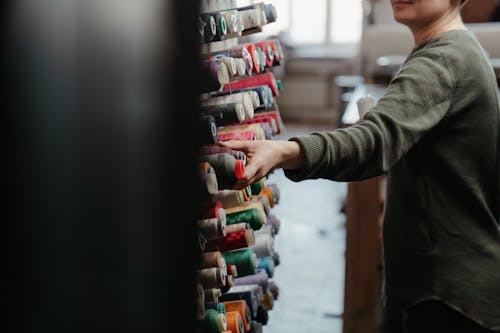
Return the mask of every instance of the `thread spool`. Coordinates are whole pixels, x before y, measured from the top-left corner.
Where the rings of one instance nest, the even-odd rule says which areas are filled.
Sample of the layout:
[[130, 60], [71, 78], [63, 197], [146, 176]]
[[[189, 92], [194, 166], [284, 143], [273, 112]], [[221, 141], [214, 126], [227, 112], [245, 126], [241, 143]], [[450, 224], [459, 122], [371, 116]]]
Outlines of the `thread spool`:
[[237, 269], [236, 265], [227, 265], [227, 272], [229, 277], [229, 275], [232, 276], [234, 278], [238, 277]]
[[213, 116], [216, 126], [223, 126], [235, 123], [240, 123], [246, 119], [245, 111], [243, 105], [239, 103], [227, 103], [229, 104], [224, 104], [205, 106], [201, 106], [201, 112], [208, 115]]
[[226, 225], [225, 220], [218, 218], [210, 218], [208, 219], [201, 219], [197, 220], [197, 225], [199, 229], [208, 241], [222, 237], [226, 236]]
[[[244, 328], [244, 331], [249, 331], [251, 326], [250, 322], [251, 320], [251, 314], [247, 304], [245, 300], [235, 300], [233, 301], [228, 301], [222, 302], [222, 303], [227, 310], [227, 312], [230, 312], [235, 311], [239, 313], [242, 319]], [[230, 328], [230, 325], [227, 326]]]
[[215, 96], [201, 101], [201, 106], [210, 106], [222, 104], [230, 104], [235, 103], [243, 105], [245, 113], [245, 117], [244, 120], [248, 120], [252, 119], [255, 112], [251, 95], [247, 92], [242, 92], [240, 93], [230, 94], [222, 96]]
[[197, 289], [196, 287], [197, 293], [197, 308], [196, 317], [198, 320], [202, 320], [205, 316], [206, 313], [204, 304], [205, 302], [205, 295], [203, 287], [200, 283], [197, 283]]
[[239, 312], [235, 311], [228, 311], [226, 314], [227, 323], [227, 327], [231, 332], [236, 333], [245, 333], [245, 328], [242, 317], [241, 316]]
[[280, 190], [277, 184], [273, 183], [269, 183], [271, 184], [267, 184], [267, 187], [271, 189], [272, 193], [273, 193], [274, 203], [277, 204], [279, 203], [280, 195]]
[[241, 58], [234, 58], [235, 60], [236, 67], [237, 73], [237, 77], [245, 76], [247, 72], [247, 69], [245, 60]]
[[255, 109], [257, 109], [261, 107], [261, 101], [259, 95], [256, 91], [249, 89], [244, 89], [246, 90], [230, 91], [225, 91], [217, 92], [212, 94], [213, 97], [224, 96], [241, 93], [248, 93], [251, 99], [253, 108], [254, 111], [249, 114], [245, 114], [245, 118], [241, 121], [246, 120], [250, 121], [249, 120], [253, 119], [255, 113]]
[[226, 217], [225, 210], [220, 202], [216, 200], [212, 200], [210, 201], [201, 202], [200, 205], [200, 218], [206, 219], [211, 218], [218, 218], [224, 221], [225, 222]]
[[226, 282], [222, 288], [221, 286], [221, 291], [223, 294], [226, 293], [233, 287], [234, 283], [234, 277], [232, 275], [228, 275], [226, 279]]
[[256, 132], [250, 131], [235, 131], [233, 132], [228, 132], [222, 133], [218, 132], [217, 137], [218, 141], [239, 140], [246, 140], [250, 141], [257, 140], [255, 133]]
[[[272, 237], [276, 236], [275, 235], [275, 233], [273, 227], [267, 223], [260, 228], [262, 229], [260, 229], [255, 232], [257, 238], [257, 235], [263, 234], [267, 234]], [[228, 232], [228, 229], [229, 225], [226, 225], [226, 232]]]
[[227, 22], [224, 16], [219, 13], [214, 14], [216, 22], [217, 23], [216, 34], [213, 39], [213, 41], [219, 41], [223, 40], [228, 31], [227, 28]]
[[[258, 140], [263, 140], [266, 138], [264, 130], [260, 124], [232, 124], [234, 125], [229, 125], [222, 128], [218, 129], [218, 135], [220, 134], [224, 134], [234, 132], [241, 132], [252, 131], [255, 135], [255, 139]], [[254, 192], [257, 193], [259, 192]]]
[[197, 235], [198, 245], [201, 252], [205, 251], [208, 241], [204, 234], [202, 232], [198, 231], [197, 230]]
[[229, 77], [233, 77], [237, 75], [237, 73], [236, 62], [234, 58], [230, 57], [225, 54], [222, 53], [210, 58], [214, 61], [223, 63], [226, 67], [228, 71]]
[[252, 195], [251, 188], [249, 184], [248, 186], [247, 186], [243, 189], [242, 190], [242, 191], [244, 195], [245, 201], [251, 200], [250, 199]]
[[231, 10], [227, 11], [223, 11], [219, 13], [226, 19], [226, 21], [228, 30], [228, 34], [236, 34], [240, 33], [241, 36], [241, 32], [243, 30], [239, 28], [239, 24], [240, 24], [238, 16], [238, 11], [236, 10]]
[[201, 253], [200, 268], [209, 268], [211, 267], [222, 268], [226, 267], [226, 263], [225, 260], [220, 251], [211, 251], [209, 252], [205, 252]]
[[220, 288], [226, 284], [226, 278], [227, 274], [225, 269], [221, 269], [216, 267], [209, 268], [205, 268], [198, 271], [198, 278], [200, 282], [205, 289], [216, 288]]
[[239, 11], [241, 15], [243, 18], [243, 24], [244, 30], [242, 31], [253, 29], [251, 28], [256, 28], [261, 26], [261, 9], [249, 9], [247, 10], [241, 10]]
[[259, 111], [258, 113], [254, 114], [254, 118], [259, 117], [261, 117], [270, 116], [274, 118], [276, 122], [278, 130], [278, 133], [276, 134], [279, 134], [283, 132], [284, 126], [279, 111], [274, 110], [271, 110], [267, 111]]
[[[256, 253], [257, 257], [266, 257], [271, 256], [274, 252], [274, 239], [271, 235], [267, 234], [258, 234], [256, 235], [255, 236], [255, 244], [251, 246], [252, 250]], [[226, 236], [227, 238], [227, 233]]]
[[206, 15], [202, 15], [202, 17], [204, 24], [204, 30], [203, 28], [204, 36], [204, 42], [209, 42], [213, 41], [217, 33], [217, 23], [215, 18], [213, 15], [205, 14]]
[[251, 228], [249, 224], [244, 222], [242, 223], [240, 223], [229, 225], [226, 226], [227, 230], [232, 233], [247, 230]]
[[268, 24], [276, 21], [278, 16], [277, 14], [276, 7], [272, 4], [266, 4], [262, 6], [262, 9], [265, 15]]
[[248, 77], [237, 80], [224, 85], [223, 90], [233, 90], [242, 89], [250, 87], [265, 85], [269, 86], [273, 93], [274, 98], [275, 97], [279, 96], [280, 91], [278, 87], [278, 82], [272, 72], [265, 72], [267, 73], [258, 74], [251, 77]]
[[[231, 93], [235, 93], [252, 91], [256, 93], [259, 97], [254, 97], [254, 109], [255, 111], [262, 110], [266, 110], [272, 107], [273, 99], [273, 95], [271, 89], [266, 85], [260, 85], [262, 86], [249, 87], [235, 90], [230, 92], [230, 91], [217, 92], [217, 95], [225, 95]], [[267, 117], [275, 119], [269, 115]], [[254, 111], [254, 119], [256, 116]]]
[[224, 208], [228, 208], [240, 205], [244, 203], [245, 199], [244, 194], [242, 190], [221, 190], [214, 194], [215, 198], [221, 202]]
[[250, 75], [253, 73], [254, 64], [253, 63], [253, 59], [251, 54], [245, 45], [238, 45], [233, 47], [228, 50], [228, 54], [232, 57], [236, 58], [240, 58], [244, 60], [245, 64], [245, 74]]
[[237, 268], [239, 276], [243, 276], [255, 274], [255, 271], [258, 263], [257, 258], [254, 252], [249, 248], [241, 248], [243, 249], [238, 249], [230, 251], [224, 252], [223, 251], [223, 255], [228, 265], [235, 265]]
[[[244, 152], [236, 150], [231, 149], [231, 148], [214, 145], [206, 145], [201, 147], [200, 148], [200, 153], [205, 155], [208, 154], [228, 153], [230, 154], [237, 159], [244, 161], [246, 165], [246, 156]], [[229, 191], [227, 190], [220, 190], [223, 191]]]
[[274, 274], [275, 267], [273, 259], [271, 256], [268, 256], [264, 257], [258, 257], [257, 262], [258, 260], [257, 269], [264, 269], [270, 278], [272, 278]]
[[278, 266], [280, 263], [280, 257], [278, 252], [274, 251], [272, 255], [271, 256], [273, 260], [275, 266]]
[[278, 126], [274, 118], [270, 116], [259, 116], [255, 117], [254, 115], [254, 118], [250, 120], [246, 120], [239, 123], [242, 125], [255, 124], [259, 124], [263, 129], [265, 133], [265, 137], [269, 139], [273, 139], [274, 135], [278, 134]]
[[266, 187], [265, 181], [263, 178], [251, 184], [250, 185], [252, 189], [252, 193], [260, 193], [262, 189]]
[[[259, 212], [259, 210], [255, 208], [251, 208], [243, 210], [233, 212], [231, 213], [226, 213], [226, 224], [235, 224], [240, 223], [247, 222], [253, 230], [259, 230], [265, 222], [262, 216], [263, 213]], [[227, 209], [230, 210], [236, 208], [236, 207]]]
[[205, 332], [210, 333], [218, 333], [227, 329], [227, 326], [226, 315], [220, 313], [213, 309], [207, 309], [204, 321], [204, 324]]
[[250, 203], [258, 203], [263, 207], [265, 215], [268, 216], [266, 215], [270, 214], [271, 208], [268, 197], [264, 195], [259, 195], [255, 196], [252, 196], [248, 203], [247, 203], [243, 205], [247, 205]]
[[274, 306], [274, 300], [273, 296], [269, 290], [265, 291], [264, 290], [264, 295], [263, 299], [262, 304], [268, 311], [272, 310]]
[[257, 285], [245, 285], [243, 286], [235, 286], [226, 293], [220, 296], [220, 301], [223, 302], [237, 300], [245, 300], [252, 316], [252, 319], [255, 319], [257, 315], [257, 307], [260, 302], [261, 298], [260, 294], [262, 294], [262, 288]]
[[273, 299], [276, 300], [278, 299], [280, 290], [278, 286], [273, 279], [270, 279], [268, 282], [268, 289], [271, 293], [273, 295]]
[[245, 45], [250, 55], [251, 55], [253, 64], [252, 73], [260, 73], [261, 71], [261, 58], [258, 52], [258, 49], [252, 44], [247, 44]]
[[209, 289], [204, 289], [205, 301], [206, 302], [219, 302], [219, 297], [223, 296], [219, 288], [211, 288]]
[[236, 278], [234, 281], [234, 285], [236, 286], [255, 285], [259, 285], [265, 292], [268, 288], [269, 282], [269, 276], [265, 270], [263, 269], [257, 269], [255, 274], [245, 276]]
[[239, 160], [230, 154], [226, 153], [220, 153], [216, 154], [212, 154], [200, 155], [199, 160], [209, 162], [215, 170], [219, 189], [230, 189], [234, 187], [238, 179], [242, 179], [244, 176], [245, 166], [242, 160]]
[[258, 305], [257, 312], [256, 320], [264, 325], [266, 325], [268, 321], [269, 317], [268, 310], [261, 304], [262, 305]]
[[261, 48], [256, 46], [256, 50], [259, 57], [259, 60], [260, 68], [259, 72], [264, 72], [266, 67], [266, 57], [264, 53]]
[[198, 172], [199, 172], [199, 176], [200, 192], [203, 198], [208, 200], [214, 195], [218, 193], [218, 185], [215, 170], [211, 167], [209, 163], [201, 163]]
[[219, 313], [226, 314], [227, 311], [226, 310], [224, 303], [220, 302], [206, 302], [204, 305], [206, 309], [211, 309], [216, 311]]
[[215, 144], [217, 141], [217, 128], [214, 116], [201, 114], [199, 116], [200, 134], [201, 144]]
[[244, 230], [238, 231], [230, 233], [227, 233], [225, 237], [219, 239], [218, 243], [218, 247], [220, 251], [224, 252], [243, 248], [251, 246], [255, 243], [255, 235], [253, 229], [246, 229]]
[[254, 321], [251, 322], [251, 327], [248, 333], [263, 333], [263, 325], [261, 323]]
[[269, 187], [265, 187], [259, 192], [259, 196], [263, 196], [267, 198], [267, 202], [268, 202], [271, 208], [273, 208], [275, 205], [275, 198], [274, 200], [272, 189]]

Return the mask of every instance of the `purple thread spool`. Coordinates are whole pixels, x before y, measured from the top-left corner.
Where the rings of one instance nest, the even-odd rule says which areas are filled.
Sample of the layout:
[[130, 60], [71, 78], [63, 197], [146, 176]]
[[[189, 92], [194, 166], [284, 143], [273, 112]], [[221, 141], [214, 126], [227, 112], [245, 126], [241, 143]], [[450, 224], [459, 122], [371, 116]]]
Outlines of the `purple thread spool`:
[[279, 187], [274, 183], [270, 183], [272, 184], [268, 184], [267, 187], [271, 188], [272, 194], [273, 192], [273, 197], [275, 202], [273, 203], [277, 204], [279, 203], [280, 197], [280, 192]]
[[278, 234], [280, 227], [281, 222], [280, 221], [275, 215], [271, 214], [267, 216], [267, 224], [272, 226], [275, 235]]
[[277, 300], [279, 296], [279, 288], [273, 279], [269, 279], [268, 284], [268, 289], [271, 293], [272, 294], [274, 299]]
[[238, 286], [247, 285], [258, 285], [262, 287], [263, 291], [267, 291], [269, 281], [269, 277], [267, 273], [264, 269], [258, 269], [255, 274], [242, 277], [237, 277], [239, 278], [234, 279], [234, 285]]

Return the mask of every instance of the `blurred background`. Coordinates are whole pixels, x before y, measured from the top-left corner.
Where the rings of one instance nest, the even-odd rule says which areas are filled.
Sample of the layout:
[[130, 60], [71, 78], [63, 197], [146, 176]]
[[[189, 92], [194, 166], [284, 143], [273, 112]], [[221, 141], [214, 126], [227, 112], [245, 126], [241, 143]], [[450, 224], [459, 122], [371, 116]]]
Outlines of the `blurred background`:
[[[196, 273], [200, 258], [195, 223], [201, 195], [197, 178], [199, 133], [197, 127], [203, 79], [200, 63], [203, 54], [211, 49], [199, 40], [199, 15], [213, 7], [237, 8], [256, 4], [260, 1], [240, 0], [162, 1], [158, 0], [7, 0], [2, 2], [1, 53], [3, 159], [2, 188], [5, 194], [2, 224], [2, 286], [0, 298], [5, 311], [0, 324], [1, 332], [196, 332]], [[379, 254], [371, 245], [378, 245], [377, 230], [385, 183], [371, 184], [368, 198], [350, 191], [349, 184], [324, 181], [290, 182], [278, 169], [267, 180], [280, 186], [281, 202], [274, 210], [283, 225], [274, 245], [281, 258], [274, 279], [281, 290], [263, 331], [271, 333], [373, 332], [378, 323]], [[356, 100], [364, 95], [380, 96], [412, 47], [410, 31], [393, 20], [389, 0], [266, 0], [276, 8], [277, 19], [249, 38], [278, 38], [286, 60], [273, 71], [283, 88], [277, 101], [285, 129], [276, 139], [347, 126], [358, 120]], [[500, 81], [500, 6], [497, 0], [469, 0], [462, 17], [486, 49]], [[212, 46], [224, 49], [230, 42]]]

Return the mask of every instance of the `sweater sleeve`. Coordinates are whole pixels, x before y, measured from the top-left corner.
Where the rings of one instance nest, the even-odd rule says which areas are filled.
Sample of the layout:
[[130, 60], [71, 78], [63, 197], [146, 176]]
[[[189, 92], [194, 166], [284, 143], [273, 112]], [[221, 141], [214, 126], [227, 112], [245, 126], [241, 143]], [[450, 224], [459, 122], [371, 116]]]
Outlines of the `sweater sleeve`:
[[297, 142], [301, 146], [305, 162], [301, 170], [284, 170], [285, 176], [294, 181], [321, 178], [339, 181], [358, 181], [384, 174], [429, 131], [438, 124], [450, 108], [455, 84], [453, 74], [444, 58], [429, 52], [419, 54], [414, 54], [409, 57], [387, 89], [384, 95], [360, 122], [347, 128], [337, 129], [332, 131], [316, 132], [305, 136], [293, 137], [288, 140]]

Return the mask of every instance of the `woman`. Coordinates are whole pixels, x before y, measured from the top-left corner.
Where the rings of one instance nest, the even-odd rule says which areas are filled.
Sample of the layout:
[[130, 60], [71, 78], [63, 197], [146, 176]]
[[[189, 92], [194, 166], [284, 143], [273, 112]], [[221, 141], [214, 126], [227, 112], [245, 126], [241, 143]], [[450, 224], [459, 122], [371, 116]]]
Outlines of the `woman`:
[[244, 179], [235, 188], [239, 189], [260, 179], [276, 168], [283, 168], [286, 176], [295, 181], [323, 178], [339, 181], [357, 181], [388, 173], [387, 199], [383, 225], [384, 273], [384, 332], [489, 332], [500, 329], [500, 240], [499, 217], [500, 204], [499, 129], [499, 102], [495, 76], [486, 54], [472, 33], [465, 28], [460, 16], [462, 0], [391, 0], [395, 19], [409, 28], [413, 34], [415, 46], [384, 95], [360, 122], [347, 128], [277, 141], [228, 141], [219, 144], [246, 152], [248, 160]]

